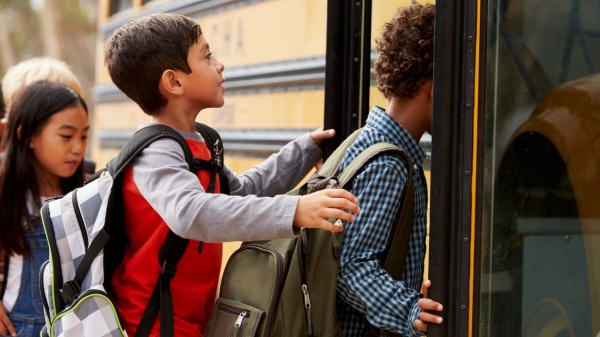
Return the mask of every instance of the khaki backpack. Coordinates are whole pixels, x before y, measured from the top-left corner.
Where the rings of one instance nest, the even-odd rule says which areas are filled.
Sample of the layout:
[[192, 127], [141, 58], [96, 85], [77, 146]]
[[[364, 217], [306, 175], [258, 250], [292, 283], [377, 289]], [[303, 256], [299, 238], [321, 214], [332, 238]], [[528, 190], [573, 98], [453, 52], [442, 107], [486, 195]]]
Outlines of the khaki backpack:
[[[343, 232], [335, 233], [323, 230], [302, 228], [299, 238], [246, 242], [233, 253], [226, 265], [222, 279], [220, 293], [205, 332], [205, 337], [240, 337], [244, 336], [277, 337], [306, 336], [333, 337], [342, 335], [336, 311], [336, 286], [342, 246]], [[288, 195], [303, 195], [328, 188], [344, 188], [369, 160], [383, 153], [393, 153], [401, 156], [408, 165], [407, 187], [402, 201], [398, 224], [382, 266], [395, 279], [401, 278], [408, 247], [408, 241], [413, 224], [414, 198], [412, 163], [405, 151], [390, 143], [378, 143], [365, 150], [341, 172], [335, 176], [346, 151], [360, 133], [360, 128], [346, 139], [315, 174], [301, 187], [288, 193]]]

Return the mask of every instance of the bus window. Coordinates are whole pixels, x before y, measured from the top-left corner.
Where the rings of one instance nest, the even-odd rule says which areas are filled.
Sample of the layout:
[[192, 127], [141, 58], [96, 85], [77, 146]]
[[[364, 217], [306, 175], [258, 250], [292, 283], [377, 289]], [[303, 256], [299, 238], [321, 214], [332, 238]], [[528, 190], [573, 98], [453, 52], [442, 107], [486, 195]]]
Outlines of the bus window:
[[489, 0], [488, 7], [484, 174], [479, 326], [480, 336], [597, 336], [600, 332], [600, 215], [600, 137], [600, 58], [600, 23], [597, 19], [600, 8], [598, 0], [543, 1], [539, 0]]
[[111, 0], [110, 3], [110, 15], [113, 15], [120, 12], [133, 7], [133, 0]]

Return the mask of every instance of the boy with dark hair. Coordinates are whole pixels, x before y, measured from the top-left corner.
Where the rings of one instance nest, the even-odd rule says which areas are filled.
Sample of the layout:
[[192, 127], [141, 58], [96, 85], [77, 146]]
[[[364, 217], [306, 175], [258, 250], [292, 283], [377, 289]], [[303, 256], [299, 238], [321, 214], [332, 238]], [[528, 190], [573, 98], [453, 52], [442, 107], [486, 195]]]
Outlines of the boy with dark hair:
[[[431, 133], [433, 104], [432, 99], [434, 25], [435, 5], [415, 5], [400, 9], [394, 18], [384, 25], [382, 35], [377, 41], [378, 58], [374, 64], [377, 86], [389, 102], [385, 110], [376, 106], [371, 110], [366, 124], [356, 141], [346, 152], [340, 170], [344, 168], [364, 150], [377, 142], [389, 142], [405, 150], [413, 160], [415, 200], [414, 219], [402, 280], [393, 280], [380, 264], [388, 248], [404, 191], [408, 172], [406, 164], [400, 157], [390, 154], [381, 155], [372, 160], [352, 181], [351, 192], [358, 197], [362, 209], [355, 221], [346, 224], [338, 280], [338, 313], [344, 336], [364, 336], [366, 329], [380, 329], [375, 335], [392, 335], [413, 336], [420, 335], [427, 330], [426, 323], [442, 323], [442, 318], [426, 312], [426, 310], [441, 311], [443, 305], [425, 298], [419, 292], [423, 278], [427, 216], [427, 196], [426, 183], [421, 165], [426, 155], [418, 142], [425, 132]], [[425, 297], [431, 283], [427, 281], [422, 285]]]
[[[221, 263], [221, 241], [243, 241], [291, 237], [299, 233], [294, 227], [321, 228], [332, 231], [342, 230], [329, 222], [328, 218], [339, 218], [352, 221], [355, 216], [344, 211], [359, 212], [355, 196], [344, 190], [331, 190], [300, 197], [278, 195], [294, 187], [308, 172], [321, 156], [318, 145], [334, 132], [317, 130], [290, 143], [263, 163], [241, 175], [236, 175], [225, 166], [224, 173], [228, 177], [232, 196], [206, 192], [211, 172], [201, 171], [196, 175], [189, 171], [180, 144], [170, 139], [160, 139], [148, 146], [123, 173], [125, 224], [128, 240], [124, 259], [110, 280], [119, 314], [129, 335], [135, 334], [161, 269], [157, 261], [160, 248], [169, 229], [179, 236], [192, 239], [178, 265], [172, 283], [175, 336], [202, 336], [214, 304]], [[172, 127], [183, 135], [195, 156], [205, 160], [210, 160], [210, 152], [200, 135], [195, 132], [195, 121], [200, 110], [224, 105], [223, 64], [212, 56], [209, 45], [197, 21], [178, 15], [161, 13], [132, 21], [119, 28], [107, 41], [105, 58], [109, 73], [116, 85], [158, 123]], [[151, 335], [159, 336], [160, 322], [156, 319]], [[198, 241], [206, 242], [201, 247]]]

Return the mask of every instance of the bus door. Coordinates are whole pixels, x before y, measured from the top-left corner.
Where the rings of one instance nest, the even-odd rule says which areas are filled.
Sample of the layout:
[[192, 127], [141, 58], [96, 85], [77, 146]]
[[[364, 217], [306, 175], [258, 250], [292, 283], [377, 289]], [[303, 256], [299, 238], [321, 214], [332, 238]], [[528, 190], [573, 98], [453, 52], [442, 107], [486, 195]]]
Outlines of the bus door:
[[444, 324], [438, 327], [430, 325], [429, 336], [600, 336], [600, 57], [600, 0], [464, 0], [437, 0], [434, 84], [434, 114], [432, 168], [430, 274], [434, 286], [429, 293], [431, 297], [445, 303]]

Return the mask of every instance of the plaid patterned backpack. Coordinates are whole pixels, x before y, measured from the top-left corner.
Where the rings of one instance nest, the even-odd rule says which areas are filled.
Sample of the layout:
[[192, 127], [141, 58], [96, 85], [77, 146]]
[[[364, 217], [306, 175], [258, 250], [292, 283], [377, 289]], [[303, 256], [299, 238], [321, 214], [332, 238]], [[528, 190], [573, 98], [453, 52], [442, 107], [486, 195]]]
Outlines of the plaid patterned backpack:
[[[73, 337], [90, 336], [127, 336], [120, 323], [118, 314], [110, 298], [110, 279], [123, 257], [126, 240], [123, 218], [121, 173], [143, 149], [157, 139], [166, 137], [176, 140], [183, 148], [186, 160], [191, 171], [211, 170], [211, 185], [214, 185], [214, 177], [219, 174], [221, 190], [226, 194], [229, 190], [227, 178], [220, 174], [223, 166], [221, 139], [216, 131], [197, 122], [196, 129], [208, 144], [216, 144], [211, 149], [212, 161], [204, 161], [192, 156], [191, 150], [181, 135], [172, 128], [158, 124], [145, 127], [135, 133], [115, 158], [108, 163], [106, 168], [99, 171], [90, 178], [86, 185], [67, 194], [47, 201], [40, 211], [50, 249], [50, 259], [41, 267], [39, 284], [45, 313], [46, 327], [42, 329], [41, 336]], [[173, 306], [169, 283], [174, 274], [176, 265], [190, 240], [179, 237], [170, 231], [161, 247], [159, 259], [163, 269], [139, 326], [136, 336], [148, 336], [160, 310], [161, 336], [173, 336]]]

